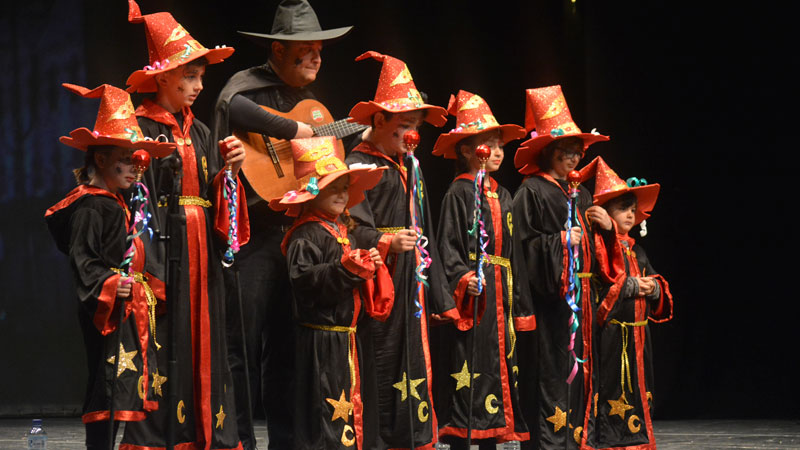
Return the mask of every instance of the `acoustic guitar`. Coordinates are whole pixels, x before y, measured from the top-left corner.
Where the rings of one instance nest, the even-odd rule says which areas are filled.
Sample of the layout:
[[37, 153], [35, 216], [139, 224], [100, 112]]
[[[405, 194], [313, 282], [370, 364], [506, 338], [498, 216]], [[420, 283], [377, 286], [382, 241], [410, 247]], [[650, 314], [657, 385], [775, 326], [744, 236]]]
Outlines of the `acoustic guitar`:
[[[242, 169], [249, 183], [261, 198], [268, 201], [282, 195], [287, 191], [300, 189], [304, 180], [297, 180], [294, 175], [292, 154], [290, 141], [273, 138], [259, 133], [234, 131], [234, 135], [242, 141], [246, 150], [246, 156]], [[344, 156], [344, 151], [341, 138], [354, 134], [369, 127], [363, 125], [349, 122], [345, 119], [335, 121], [325, 106], [316, 100], [307, 99], [299, 102], [291, 111], [284, 113], [262, 105], [261, 107], [271, 113], [289, 119], [309, 124], [314, 131], [314, 136], [333, 136], [337, 139], [336, 143], [337, 149]]]

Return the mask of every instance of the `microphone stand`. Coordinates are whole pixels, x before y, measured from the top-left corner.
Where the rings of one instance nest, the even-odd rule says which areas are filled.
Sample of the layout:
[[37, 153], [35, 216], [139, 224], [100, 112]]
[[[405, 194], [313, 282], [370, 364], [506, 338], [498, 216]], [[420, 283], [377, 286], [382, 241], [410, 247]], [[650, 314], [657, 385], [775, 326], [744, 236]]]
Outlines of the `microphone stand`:
[[177, 334], [176, 330], [180, 311], [180, 281], [183, 244], [182, 240], [178, 234], [181, 228], [182, 219], [180, 211], [179, 199], [181, 190], [182, 170], [182, 161], [180, 156], [177, 152], [162, 161], [167, 165], [162, 169], [171, 171], [172, 186], [167, 195], [167, 216], [163, 232], [158, 238], [165, 243], [166, 255], [166, 286], [168, 329], [168, 351], [167, 374], [169, 382], [166, 387], [167, 392], [166, 437], [166, 449], [171, 450], [175, 449], [176, 435], [176, 427], [175, 420], [170, 417], [170, 412], [176, 411], [179, 419], [182, 415], [181, 411], [177, 411], [178, 386], [177, 343]]

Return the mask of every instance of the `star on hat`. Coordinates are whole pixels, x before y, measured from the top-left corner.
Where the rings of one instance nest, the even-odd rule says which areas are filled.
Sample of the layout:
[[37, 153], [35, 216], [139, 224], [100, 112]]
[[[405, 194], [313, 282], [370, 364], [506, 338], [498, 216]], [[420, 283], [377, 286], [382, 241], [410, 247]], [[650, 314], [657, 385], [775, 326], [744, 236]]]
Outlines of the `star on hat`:
[[447, 110], [449, 114], [456, 117], [456, 127], [448, 133], [440, 135], [436, 142], [432, 154], [451, 159], [456, 159], [455, 147], [458, 142], [473, 135], [493, 130], [500, 130], [501, 138], [503, 145], [514, 139], [519, 139], [525, 136], [525, 132], [523, 128], [517, 125], [511, 124], [500, 125], [485, 100], [480, 96], [460, 89], [456, 96], [451, 95]]
[[128, 92], [108, 84], [104, 84], [92, 90], [76, 85], [64, 83], [65, 88], [85, 98], [100, 98], [100, 104], [94, 129], [90, 130], [84, 127], [73, 130], [69, 136], [63, 136], [58, 140], [67, 145], [85, 151], [90, 146], [113, 146], [131, 149], [143, 149], [147, 151], [154, 157], [163, 157], [173, 152], [176, 147], [175, 143], [169, 143], [145, 138], [136, 118], [134, 109]]
[[128, 0], [129, 6], [129, 13], [128, 20], [132, 23], [144, 23], [150, 63], [142, 69], [132, 73], [127, 80], [127, 92], [156, 92], [157, 88], [154, 75], [168, 71], [202, 57], [207, 59], [209, 64], [219, 63], [231, 55], [235, 50], [231, 47], [222, 46], [212, 49], [207, 49], [190, 35], [183, 26], [178, 23], [170, 13], [164, 12], [142, 15], [139, 7], [135, 0]]
[[383, 63], [374, 100], [365, 102], [360, 102], [353, 107], [349, 113], [350, 121], [367, 125], [371, 125], [371, 118], [376, 112], [381, 111], [392, 113], [401, 113], [415, 111], [426, 110], [427, 114], [424, 120], [439, 128], [446, 123], [447, 112], [444, 108], [424, 103], [421, 95], [416, 86], [405, 62], [396, 58], [373, 51], [369, 51], [356, 58], [357, 62], [371, 57]]
[[574, 122], [564, 96], [560, 85], [539, 88], [526, 90], [526, 113], [525, 124], [526, 132], [531, 132], [532, 137], [521, 144], [515, 155], [514, 162], [520, 173], [527, 175], [534, 173], [539, 170], [538, 161], [539, 156], [544, 148], [553, 141], [569, 137], [577, 137], [582, 139], [584, 144], [584, 152], [592, 143], [609, 140], [608, 136], [601, 135], [595, 131], [588, 133], [583, 133]]
[[376, 186], [386, 167], [378, 168], [373, 165], [353, 165], [349, 168], [343, 161], [344, 156], [335, 144], [335, 138], [328, 136], [301, 139], [295, 139], [291, 141], [295, 177], [299, 180], [306, 180], [301, 190], [292, 190], [279, 197], [272, 199], [269, 203], [270, 208], [277, 211], [286, 210], [286, 215], [298, 217], [302, 204], [315, 198], [318, 193], [328, 185], [340, 177], [346, 175], [350, 176], [348, 193], [349, 199], [346, 208], [350, 208], [364, 200], [364, 191]]

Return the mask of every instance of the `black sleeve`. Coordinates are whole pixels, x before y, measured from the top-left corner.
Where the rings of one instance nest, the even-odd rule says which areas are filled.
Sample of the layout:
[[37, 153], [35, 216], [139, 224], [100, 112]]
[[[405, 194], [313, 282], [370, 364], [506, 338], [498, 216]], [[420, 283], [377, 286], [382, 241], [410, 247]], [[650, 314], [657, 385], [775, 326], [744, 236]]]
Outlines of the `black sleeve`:
[[[290, 281], [296, 298], [299, 302], [306, 303], [308, 307], [328, 307], [333, 305], [342, 298], [342, 294], [350, 291], [365, 281], [364, 279], [346, 269], [341, 259], [326, 261], [325, 252], [309, 239], [293, 236], [288, 247], [286, 256]], [[327, 252], [329, 256], [333, 252]]]
[[229, 121], [232, 129], [236, 129], [251, 132], [256, 132], [280, 139], [293, 139], [297, 132], [297, 122], [272, 114], [262, 108], [256, 103], [240, 94], [235, 94], [231, 100], [229, 108]]

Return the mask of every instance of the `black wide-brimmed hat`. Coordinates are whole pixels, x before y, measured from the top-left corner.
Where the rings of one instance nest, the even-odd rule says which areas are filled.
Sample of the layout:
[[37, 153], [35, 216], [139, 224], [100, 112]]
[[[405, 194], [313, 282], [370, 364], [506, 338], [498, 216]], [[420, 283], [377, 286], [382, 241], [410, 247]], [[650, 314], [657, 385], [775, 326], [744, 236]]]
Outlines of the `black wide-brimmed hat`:
[[269, 46], [271, 40], [306, 41], [329, 41], [344, 37], [353, 27], [351, 26], [326, 30], [322, 30], [321, 26], [313, 9], [307, 0], [283, 0], [279, 5], [276, 12], [270, 34], [237, 31], [239, 33], [252, 39], [258, 44]]

